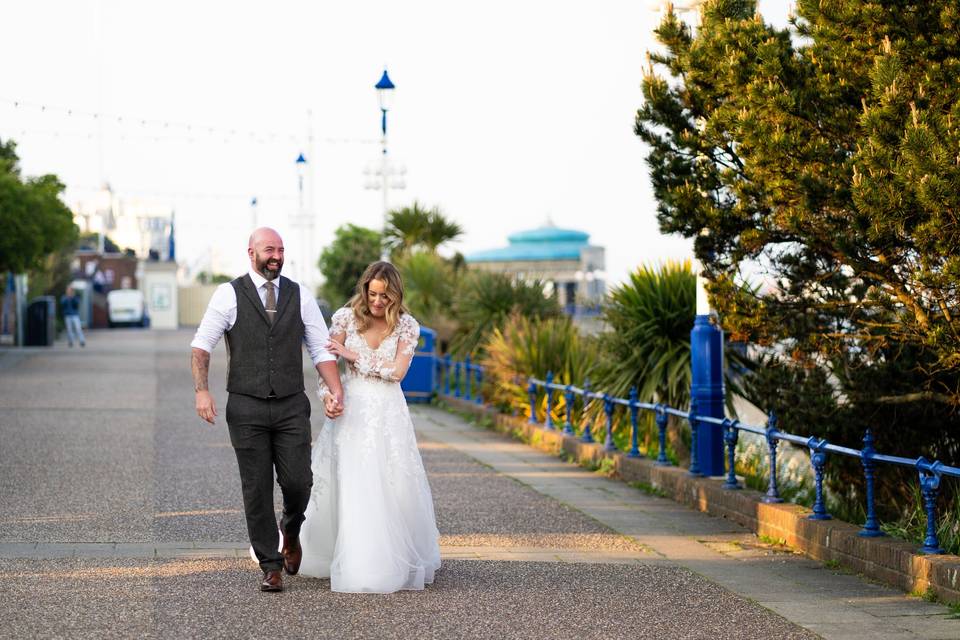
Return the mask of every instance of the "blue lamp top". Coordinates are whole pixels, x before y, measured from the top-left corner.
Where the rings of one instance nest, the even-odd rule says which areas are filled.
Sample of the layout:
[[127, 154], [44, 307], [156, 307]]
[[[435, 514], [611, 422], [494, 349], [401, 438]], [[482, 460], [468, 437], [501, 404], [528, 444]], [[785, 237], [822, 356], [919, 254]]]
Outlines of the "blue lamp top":
[[302, 153], [301, 152], [295, 162], [298, 164], [302, 164], [306, 163], [306, 159]]
[[395, 88], [395, 86], [392, 82], [389, 77], [386, 69], [385, 69], [381, 78], [377, 84], [375, 85], [375, 89], [382, 90], [391, 90]]

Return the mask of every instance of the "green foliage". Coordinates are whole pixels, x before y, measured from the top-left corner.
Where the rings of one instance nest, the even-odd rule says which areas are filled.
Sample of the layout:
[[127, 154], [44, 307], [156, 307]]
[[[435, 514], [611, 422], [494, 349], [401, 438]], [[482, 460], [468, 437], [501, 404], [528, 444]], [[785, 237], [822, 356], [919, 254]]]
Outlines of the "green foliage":
[[417, 249], [433, 252], [441, 245], [462, 235], [463, 230], [460, 225], [447, 219], [438, 208], [427, 209], [415, 201], [412, 206], [389, 211], [387, 224], [383, 235], [384, 241], [394, 259]]
[[72, 212], [58, 199], [64, 187], [54, 175], [48, 175], [25, 179], [21, 178], [15, 142], [0, 140], [0, 230], [0, 273], [11, 271], [17, 273], [43, 268], [48, 256], [73, 245], [77, 236], [77, 229], [72, 220]]
[[[603, 308], [604, 319], [609, 329], [600, 337], [604, 356], [593, 381], [593, 388], [616, 397], [627, 398], [632, 387], [638, 389], [638, 398], [644, 402], [659, 402], [682, 409], [688, 405], [691, 380], [690, 349], [690, 335], [696, 314], [696, 280], [689, 262], [667, 262], [659, 267], [642, 266], [632, 272], [627, 280], [609, 293]], [[735, 415], [732, 405], [733, 394], [739, 391], [738, 377], [730, 372], [742, 371], [748, 364], [738, 351], [728, 348], [725, 356], [727, 360], [728, 413]], [[685, 443], [687, 424], [674, 420], [669, 430], [671, 437], [669, 454], [686, 456]], [[645, 413], [640, 420], [640, 442], [642, 450], [658, 446], [657, 432], [651, 416]], [[630, 427], [626, 410], [618, 409], [615, 415], [615, 435], [626, 441]], [[602, 404], [597, 402], [592, 408], [591, 423], [605, 422]]]
[[[913, 501], [909, 508], [903, 512], [899, 519], [888, 522], [881, 522], [881, 530], [890, 535], [919, 545], [923, 544], [926, 533], [926, 514], [921, 493], [918, 485], [914, 482]], [[955, 482], [948, 478], [944, 478], [942, 482], [944, 488], [948, 489], [953, 485], [952, 497], [952, 503], [942, 504], [938, 512], [939, 519], [936, 525], [937, 535], [940, 545], [947, 554], [960, 555], [960, 502], [957, 498]]]
[[[709, 277], [712, 300], [729, 335], [768, 347], [770, 366], [758, 368], [754, 405], [784, 413], [783, 428], [802, 435], [816, 434], [839, 444], [858, 447], [866, 427], [874, 428], [881, 452], [937, 457], [949, 463], [960, 460], [960, 223], [960, 127], [960, 13], [954, 3], [942, 0], [920, 3], [798, 1], [793, 26], [800, 38], [764, 23], [751, 0], [709, 1], [696, 34], [669, 12], [657, 32], [666, 52], [653, 55], [643, 83], [644, 103], [637, 114], [636, 132], [651, 148], [648, 158], [662, 231], [695, 238], [695, 251]], [[828, 483], [837, 497], [862, 501], [862, 473], [854, 459], [830, 461]], [[878, 503], [894, 511], [907, 504], [913, 480], [905, 470], [880, 473]], [[767, 280], [762, 293], [743, 289], [743, 267], [760, 264]]]
[[381, 248], [381, 234], [377, 231], [347, 223], [336, 230], [334, 241], [323, 250], [318, 261], [318, 266], [325, 279], [319, 293], [333, 308], [337, 308], [346, 302], [354, 293], [356, 284], [366, 267], [380, 258]]
[[630, 274], [628, 280], [611, 291], [603, 308], [604, 319], [609, 327], [602, 339], [607, 365], [602, 369], [594, 387], [617, 397], [626, 397], [631, 387], [637, 387], [641, 402], [660, 402], [683, 409], [689, 401], [690, 375], [690, 334], [694, 323], [696, 303], [696, 280], [687, 261], [682, 263], [670, 262], [658, 268], [642, 266]]
[[211, 284], [220, 284], [229, 282], [234, 278], [229, 275], [217, 273], [213, 273], [206, 271], [201, 271], [196, 276], [196, 282], [202, 285]]
[[560, 308], [555, 296], [547, 298], [543, 293], [543, 284], [539, 281], [527, 282], [515, 280], [503, 274], [480, 271], [473, 271], [466, 274], [460, 282], [454, 305], [454, 313], [460, 324], [459, 334], [454, 338], [452, 349], [455, 353], [463, 355], [478, 353], [493, 330], [503, 328], [510, 315], [518, 315], [532, 319], [545, 319], [560, 316]]
[[[583, 337], [567, 317], [533, 319], [520, 315], [512, 315], [501, 329], [493, 329], [484, 347], [485, 357], [481, 360], [485, 373], [483, 397], [489, 402], [507, 411], [516, 411], [529, 417], [529, 403], [527, 393], [527, 376], [533, 376], [543, 379], [548, 372], [553, 372], [557, 383], [574, 383], [582, 375], [590, 375], [596, 366], [598, 353], [593, 340]], [[556, 408], [558, 417], [563, 406], [561, 399]], [[541, 394], [540, 404], [546, 403]]]
[[421, 324], [437, 331], [437, 339], [445, 345], [452, 337], [457, 326], [451, 311], [456, 283], [456, 273], [450, 263], [434, 253], [425, 251], [414, 251], [399, 258], [396, 263], [404, 282], [406, 305]]
[[[77, 249], [82, 250], [97, 251], [99, 248], [99, 234], [96, 232], [88, 232], [80, 233], [77, 243]], [[104, 236], [104, 253], [121, 253], [120, 247], [108, 236]]]

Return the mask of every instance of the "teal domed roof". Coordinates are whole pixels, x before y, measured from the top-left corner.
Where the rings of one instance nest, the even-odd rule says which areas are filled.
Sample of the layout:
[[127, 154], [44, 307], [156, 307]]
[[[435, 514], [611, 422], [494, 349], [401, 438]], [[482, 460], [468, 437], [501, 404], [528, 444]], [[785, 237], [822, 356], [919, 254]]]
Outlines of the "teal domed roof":
[[589, 234], [581, 231], [559, 228], [549, 223], [543, 227], [515, 233], [508, 236], [509, 246], [501, 248], [477, 252], [466, 256], [466, 262], [548, 261], [565, 260], [580, 260], [582, 249], [588, 247]]

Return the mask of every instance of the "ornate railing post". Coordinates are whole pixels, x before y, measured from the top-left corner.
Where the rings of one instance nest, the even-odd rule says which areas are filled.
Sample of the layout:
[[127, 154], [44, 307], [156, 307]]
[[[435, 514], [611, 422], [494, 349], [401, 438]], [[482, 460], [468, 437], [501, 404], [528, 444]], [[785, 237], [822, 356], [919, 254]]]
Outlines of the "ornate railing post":
[[468, 354], [465, 359], [464, 369], [465, 377], [465, 399], [469, 401], [472, 399], [472, 370], [471, 359]]
[[691, 431], [690, 463], [688, 475], [694, 476], [698, 476], [702, 475], [700, 470], [698, 458], [698, 435], [699, 421], [696, 417], [697, 402], [695, 398], [691, 398], [690, 409], [687, 416]]
[[565, 389], [564, 393], [566, 414], [566, 419], [563, 430], [564, 434], [572, 436], [575, 434], [571, 419], [572, 415], [574, 400], [574, 394], [572, 384], [568, 384]]
[[861, 455], [861, 459], [864, 470], [866, 487], [866, 520], [862, 530], [857, 535], [864, 537], [877, 537], [885, 535], [880, 529], [875, 508], [875, 492], [874, 487], [876, 462], [872, 459], [875, 454], [874, 444], [875, 440], [870, 429], [867, 429], [863, 440], [864, 444]]
[[917, 460], [916, 466], [919, 472], [919, 479], [927, 520], [926, 533], [923, 545], [920, 550], [923, 554], [944, 554], [943, 550], [939, 544], [937, 533], [936, 503], [941, 477], [939, 467], [943, 465], [938, 460], [930, 464], [922, 457]]
[[536, 412], [536, 403], [537, 387], [535, 382], [530, 377], [528, 387], [528, 391], [530, 410], [529, 424], [538, 424]]
[[461, 397], [460, 381], [461, 367], [461, 361], [456, 361], [454, 365], [454, 397]]
[[655, 411], [655, 419], [658, 429], [658, 437], [659, 449], [657, 458], [655, 464], [658, 466], [668, 466], [671, 464], [666, 455], [666, 433], [668, 421], [668, 415], [663, 404], [657, 403]]
[[727, 446], [727, 458], [728, 465], [727, 474], [727, 478], [722, 487], [729, 490], [737, 490], [741, 489], [735, 473], [735, 455], [739, 432], [737, 426], [740, 420], [732, 420], [725, 418], [722, 425], [724, 432], [724, 441]]
[[639, 428], [638, 421], [639, 406], [636, 406], [638, 399], [638, 392], [636, 387], [631, 387], [629, 394], [631, 425], [631, 449], [627, 455], [631, 458], [636, 458], [640, 457], [640, 453], [638, 445]]
[[553, 406], [553, 391], [552, 386], [554, 375], [552, 371], [548, 371], [546, 378], [546, 406], [545, 429], [554, 430], [554, 426], [552, 414]]
[[[583, 388], [584, 402], [583, 412], [584, 416], [588, 418], [587, 409], [589, 405], [590, 397], [590, 384], [589, 379], [585, 379]], [[581, 439], [583, 442], [590, 443], [594, 442], [591, 430], [591, 425], [588, 419], [585, 422], [583, 432]]]
[[768, 415], [766, 433], [766, 437], [769, 453], [769, 476], [768, 489], [762, 501], [765, 503], [782, 503], [783, 499], [779, 495], [777, 483], [777, 448], [779, 441], [776, 436], [777, 432], [777, 418], [772, 410]]
[[827, 441], [823, 439], [818, 439], [815, 437], [810, 437], [807, 444], [810, 450], [811, 462], [814, 470], [815, 480], [815, 502], [812, 508], [813, 512], [807, 517], [812, 520], [827, 520], [832, 518], [825, 506], [823, 491], [823, 482], [824, 470], [826, 459], [826, 452], [825, 448]]
[[609, 394], [604, 393], [603, 399], [604, 401], [604, 411], [606, 415], [606, 434], [604, 446], [604, 450], [608, 452], [618, 451], [614, 442], [613, 435], [613, 417], [615, 406], [613, 399]]
[[483, 372], [483, 367], [480, 365], [475, 365], [477, 389], [476, 394], [476, 404], [483, 404], [482, 394]]
[[452, 358], [450, 354], [446, 354], [444, 357], [444, 368], [445, 372], [444, 391], [445, 396], [450, 394], [450, 384], [451, 368]]

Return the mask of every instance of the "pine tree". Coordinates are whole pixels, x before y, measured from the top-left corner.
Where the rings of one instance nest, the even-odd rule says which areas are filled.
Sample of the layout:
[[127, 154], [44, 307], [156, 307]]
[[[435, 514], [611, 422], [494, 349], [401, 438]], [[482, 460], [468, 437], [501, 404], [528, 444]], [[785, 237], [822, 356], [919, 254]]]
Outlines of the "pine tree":
[[[835, 397], [821, 418], [847, 422], [833, 431], [852, 444], [870, 420], [901, 426], [912, 420], [919, 421], [901, 435], [904, 449], [957, 460], [956, 415], [960, 405], [960, 52], [960, 5], [954, 0], [897, 1], [799, 0], [789, 30], [765, 24], [753, 0], [708, 0], [696, 33], [670, 11], [656, 32], [665, 51], [652, 56], [643, 81], [644, 103], [637, 114], [636, 133], [651, 147], [648, 157], [662, 231], [695, 238], [695, 251], [711, 281], [710, 291], [724, 326], [734, 337], [785, 350], [789, 357], [770, 361], [795, 373], [782, 381], [810, 378], [802, 373], [814, 367], [825, 370], [819, 390]], [[745, 268], [764, 274], [766, 284], [757, 294], [742, 286]], [[808, 432], [822, 427], [798, 424]]]

